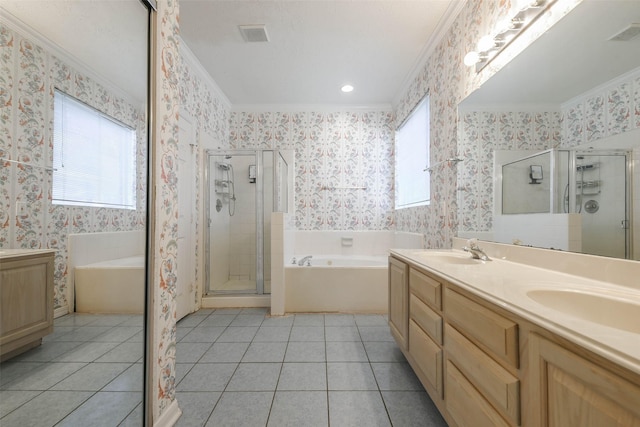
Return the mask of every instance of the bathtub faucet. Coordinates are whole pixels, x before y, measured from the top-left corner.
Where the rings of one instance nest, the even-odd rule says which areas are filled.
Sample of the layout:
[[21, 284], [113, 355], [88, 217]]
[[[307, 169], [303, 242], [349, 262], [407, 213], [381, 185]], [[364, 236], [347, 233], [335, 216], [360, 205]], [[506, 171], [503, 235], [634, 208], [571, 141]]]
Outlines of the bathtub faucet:
[[298, 261], [298, 266], [304, 266], [305, 263], [307, 263], [307, 266], [310, 266], [310, 260], [312, 257], [312, 255], [310, 255], [304, 257]]

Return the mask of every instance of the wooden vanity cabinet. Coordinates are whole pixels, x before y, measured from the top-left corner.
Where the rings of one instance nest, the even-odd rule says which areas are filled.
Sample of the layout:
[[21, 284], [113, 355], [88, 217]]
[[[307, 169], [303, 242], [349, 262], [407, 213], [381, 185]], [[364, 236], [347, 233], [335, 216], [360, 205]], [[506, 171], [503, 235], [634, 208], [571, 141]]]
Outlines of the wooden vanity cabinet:
[[[506, 310], [418, 265], [390, 257], [390, 306], [389, 321], [393, 335], [419, 379], [449, 425], [460, 427], [516, 427], [588, 427], [613, 426], [640, 427], [640, 375], [633, 373]], [[397, 331], [406, 323], [408, 333], [401, 336]]]
[[[620, 376], [605, 368], [602, 364], [594, 362], [588, 353], [572, 350], [532, 332], [529, 337], [530, 380], [529, 389], [529, 398], [532, 403], [532, 411], [529, 425], [556, 427], [578, 426], [583, 427], [640, 427], [640, 382], [637, 375]], [[635, 378], [635, 383], [628, 380]]]
[[0, 360], [6, 360], [29, 349], [39, 345], [43, 336], [53, 332], [54, 251], [15, 251], [16, 255], [0, 255]]
[[408, 264], [390, 256], [389, 261], [388, 275], [389, 279], [389, 298], [388, 321], [392, 335], [402, 350], [405, 351], [408, 349], [408, 308], [409, 301]]

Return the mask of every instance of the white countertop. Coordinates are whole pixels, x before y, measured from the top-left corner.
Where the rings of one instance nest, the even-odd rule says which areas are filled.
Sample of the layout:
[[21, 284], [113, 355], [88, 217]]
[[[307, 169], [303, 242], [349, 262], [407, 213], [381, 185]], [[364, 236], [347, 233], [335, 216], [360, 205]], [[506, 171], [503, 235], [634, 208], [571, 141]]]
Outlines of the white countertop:
[[57, 251], [53, 249], [0, 249], [0, 259], [14, 258], [17, 257], [33, 255], [40, 254], [54, 253]]
[[[450, 282], [483, 298], [523, 318], [596, 353], [622, 366], [640, 374], [640, 318], [635, 318], [636, 323], [629, 331], [576, 317], [538, 303], [526, 294], [531, 290], [548, 289], [600, 295], [638, 305], [640, 310], [640, 289], [600, 281], [516, 262], [499, 259], [469, 262], [470, 254], [459, 250], [434, 250], [392, 249], [392, 255], [413, 263], [427, 270], [442, 276]], [[460, 263], [456, 263], [456, 258], [460, 258]]]

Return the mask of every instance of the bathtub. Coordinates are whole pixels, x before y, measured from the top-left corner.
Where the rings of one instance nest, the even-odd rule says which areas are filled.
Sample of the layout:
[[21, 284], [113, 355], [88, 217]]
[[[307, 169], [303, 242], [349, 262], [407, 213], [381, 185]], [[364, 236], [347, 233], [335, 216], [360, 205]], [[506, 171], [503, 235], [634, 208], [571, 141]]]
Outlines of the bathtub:
[[[291, 263], [285, 266], [285, 312], [291, 313], [300, 312], [338, 312], [361, 313], [386, 313], [388, 309], [387, 268], [387, 256], [363, 256], [321, 255], [311, 258], [311, 266], [299, 266]], [[301, 260], [304, 256], [297, 256], [296, 260]]]
[[104, 261], [75, 267], [74, 279], [75, 287], [75, 312], [90, 313], [129, 313], [142, 314], [144, 310], [145, 288], [145, 256], [135, 256]]

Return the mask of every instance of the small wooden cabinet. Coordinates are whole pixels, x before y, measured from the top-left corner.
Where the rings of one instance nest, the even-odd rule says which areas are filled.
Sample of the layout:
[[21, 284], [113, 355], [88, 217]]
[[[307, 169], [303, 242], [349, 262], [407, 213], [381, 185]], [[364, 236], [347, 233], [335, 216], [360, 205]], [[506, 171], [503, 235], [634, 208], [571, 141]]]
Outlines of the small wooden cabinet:
[[0, 258], [0, 360], [5, 360], [40, 344], [42, 337], [53, 331], [53, 311], [54, 285], [53, 281], [54, 263], [54, 251], [44, 250], [1, 250]]

